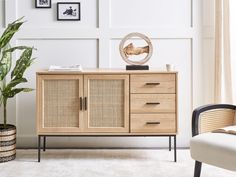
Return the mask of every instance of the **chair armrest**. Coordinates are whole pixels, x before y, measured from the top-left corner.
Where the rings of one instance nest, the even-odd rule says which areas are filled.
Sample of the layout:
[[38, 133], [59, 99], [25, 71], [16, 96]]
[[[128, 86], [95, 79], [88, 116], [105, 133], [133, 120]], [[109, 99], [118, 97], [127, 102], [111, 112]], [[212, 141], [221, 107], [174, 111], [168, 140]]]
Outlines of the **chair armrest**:
[[[235, 105], [225, 104], [213, 104], [211, 105], [207, 105], [196, 108], [193, 112], [192, 117], [192, 136], [195, 136], [202, 132], [199, 131], [201, 127], [200, 126], [200, 118], [202, 113], [208, 113], [209, 111], [209, 117], [207, 114], [204, 116], [202, 116], [202, 118], [207, 119], [209, 119], [210, 124], [215, 117], [216, 124], [215, 122], [215, 125], [213, 121], [214, 126], [214, 128], [220, 128], [223, 126], [232, 125], [236, 108], [236, 106]], [[218, 113], [214, 113], [214, 111], [218, 111]], [[220, 114], [219, 115], [219, 110], [222, 113]], [[226, 113], [227, 111], [227, 114], [224, 114], [224, 112]], [[216, 119], [221, 119], [220, 121]], [[225, 122], [224, 120], [225, 118]], [[226, 115], [228, 116], [225, 116]]]

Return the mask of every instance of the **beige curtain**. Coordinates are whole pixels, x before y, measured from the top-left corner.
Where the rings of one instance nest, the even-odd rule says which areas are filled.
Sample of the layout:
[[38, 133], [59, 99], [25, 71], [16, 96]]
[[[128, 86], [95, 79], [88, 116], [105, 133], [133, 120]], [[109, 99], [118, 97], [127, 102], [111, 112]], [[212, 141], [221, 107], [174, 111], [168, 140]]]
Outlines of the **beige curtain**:
[[233, 102], [232, 89], [232, 77], [230, 57], [230, 40], [229, 7], [229, 0], [215, 0], [215, 103], [231, 103]]

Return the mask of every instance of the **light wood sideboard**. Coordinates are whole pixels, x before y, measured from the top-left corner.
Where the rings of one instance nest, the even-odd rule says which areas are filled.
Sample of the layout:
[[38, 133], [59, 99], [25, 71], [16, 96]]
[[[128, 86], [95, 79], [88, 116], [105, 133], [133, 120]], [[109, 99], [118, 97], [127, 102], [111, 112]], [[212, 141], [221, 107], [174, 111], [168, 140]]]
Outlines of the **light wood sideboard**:
[[164, 72], [156, 70], [142, 71], [131, 71], [111, 69], [96, 69], [92, 70], [84, 70], [81, 72], [65, 72], [41, 70], [36, 73], [37, 81], [37, 124], [38, 146], [38, 161], [40, 161], [41, 137], [43, 137], [43, 149], [46, 150], [46, 137], [49, 136], [140, 136], [165, 136], [169, 137], [169, 150], [171, 150], [171, 137], [174, 137], [174, 159], [176, 162], [176, 137], [178, 130], [178, 111], [177, 72]]

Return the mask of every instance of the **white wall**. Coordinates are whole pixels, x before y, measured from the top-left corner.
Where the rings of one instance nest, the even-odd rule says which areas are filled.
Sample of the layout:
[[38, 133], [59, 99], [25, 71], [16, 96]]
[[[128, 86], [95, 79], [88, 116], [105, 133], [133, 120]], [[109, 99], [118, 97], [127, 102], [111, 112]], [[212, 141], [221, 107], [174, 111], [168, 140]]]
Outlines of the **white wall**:
[[[47, 67], [52, 64], [64, 65], [68, 65], [77, 63], [82, 64], [84, 68], [124, 68], [126, 64], [122, 60], [119, 54], [118, 47], [120, 41], [122, 37], [131, 32], [140, 32], [145, 34], [151, 38], [154, 46], [154, 51], [153, 56], [148, 64], [153, 68], [158, 68], [163, 69], [166, 63], [173, 63], [179, 72], [179, 134], [177, 138], [177, 143], [179, 147], [188, 147], [191, 134], [191, 113], [193, 108], [203, 103], [204, 99], [202, 95], [203, 91], [203, 65], [201, 48], [202, 30], [202, 0], [184, 0], [86, 0], [78, 0], [81, 4], [81, 21], [72, 22], [62, 21], [56, 21], [56, 0], [52, 0], [52, 9], [35, 9], [34, 4], [32, 0], [0, 0], [0, 27], [4, 25], [4, 21], [8, 23], [19, 17], [24, 16], [27, 21], [12, 42], [13, 45], [26, 45], [35, 46], [38, 50], [33, 53], [37, 58], [36, 62], [25, 75], [29, 80], [28, 85], [35, 88], [35, 73], [38, 69]], [[35, 92], [31, 93], [18, 95], [16, 99], [11, 101], [8, 108], [11, 123], [17, 124], [18, 147], [36, 147], [35, 112]], [[48, 142], [49, 146], [66, 145], [72, 147], [101, 146], [112, 147], [160, 147], [167, 146], [168, 139], [164, 138], [56, 138], [52, 139]]]

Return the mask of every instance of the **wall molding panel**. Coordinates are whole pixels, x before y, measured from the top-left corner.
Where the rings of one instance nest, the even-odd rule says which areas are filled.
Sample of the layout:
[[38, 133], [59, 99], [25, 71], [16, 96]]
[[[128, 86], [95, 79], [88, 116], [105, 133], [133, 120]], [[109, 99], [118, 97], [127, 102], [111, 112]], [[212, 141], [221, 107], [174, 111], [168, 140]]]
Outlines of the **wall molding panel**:
[[[193, 108], [203, 103], [203, 99], [200, 94], [203, 92], [202, 73], [202, 1], [186, 0], [151, 0], [149, 1], [143, 0], [70, 0], [81, 2], [81, 12], [82, 16], [81, 21], [75, 22], [58, 22], [55, 18], [57, 0], [52, 0], [52, 9], [34, 9], [32, 0], [5, 0], [5, 14], [0, 14], [4, 16], [6, 24], [12, 22], [25, 12], [30, 13], [25, 15], [25, 21], [29, 20], [16, 35], [13, 41], [13, 45], [30, 45], [35, 46], [38, 50], [33, 54], [38, 58], [35, 64], [27, 74], [30, 86], [35, 88], [35, 71], [54, 63], [63, 65], [70, 64], [83, 64], [84, 68], [96, 67], [101, 68], [125, 68], [125, 64], [119, 55], [119, 41], [126, 35], [131, 32], [137, 32], [144, 33], [152, 39], [154, 46], [154, 54], [150, 62], [151, 67], [163, 69], [166, 63], [173, 63], [179, 72], [179, 97], [181, 105], [179, 109], [179, 125], [180, 129], [177, 142], [179, 147], [188, 147], [191, 134], [191, 113]], [[10, 107], [12, 114], [11, 122], [16, 123], [18, 128], [18, 147], [35, 147], [36, 143], [35, 118], [35, 108], [31, 106], [35, 105], [35, 92], [28, 95], [24, 94], [19, 96], [12, 100]], [[143, 144], [146, 140], [144, 138], [130, 139], [116, 138], [113, 145], [118, 147], [121, 141], [120, 147], [144, 147]], [[165, 147], [167, 141], [150, 138], [147, 144], [151, 147]], [[75, 139], [82, 143], [80, 147], [89, 146], [96, 147], [96, 142], [93, 138], [89, 138], [87, 143], [82, 139]], [[52, 139], [56, 145], [66, 141], [72, 146], [79, 146], [71, 139]], [[105, 146], [111, 147], [113, 144], [108, 142], [109, 139], [105, 139]], [[147, 19], [143, 22], [145, 26], [140, 25], [142, 20], [142, 12]], [[43, 24], [43, 19], [39, 19], [40, 23], [36, 23], [41, 14], [45, 18], [45, 24]], [[130, 7], [134, 2], [137, 3], [134, 8]], [[4, 26], [0, 26], [0, 31], [3, 31]], [[125, 1], [129, 6], [123, 7]], [[27, 111], [27, 106], [32, 109]], [[22, 115], [24, 111], [28, 115]], [[124, 7], [123, 11], [118, 9]], [[141, 14], [136, 14], [140, 10]], [[15, 59], [19, 54], [17, 52]]]

